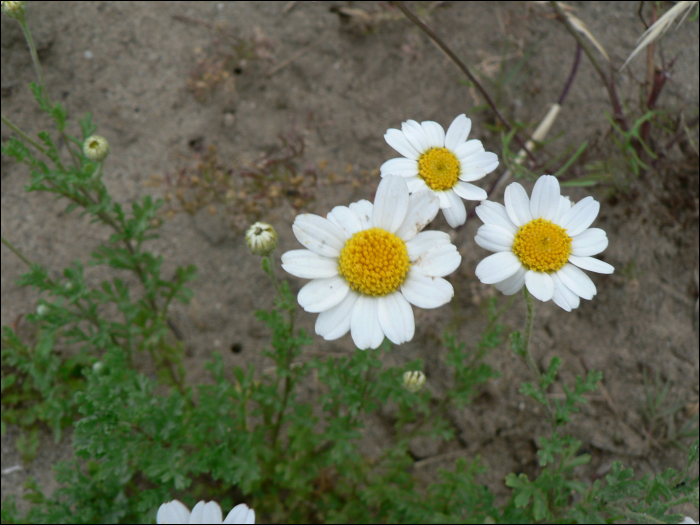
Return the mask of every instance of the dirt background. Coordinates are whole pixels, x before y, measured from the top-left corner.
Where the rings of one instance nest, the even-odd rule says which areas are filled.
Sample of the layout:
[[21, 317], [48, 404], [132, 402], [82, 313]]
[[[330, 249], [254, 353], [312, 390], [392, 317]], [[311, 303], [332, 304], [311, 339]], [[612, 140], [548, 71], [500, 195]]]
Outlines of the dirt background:
[[[376, 2], [151, 2], [29, 2], [27, 13], [52, 97], [65, 104], [74, 120], [90, 110], [111, 147], [104, 181], [122, 203], [174, 191], [158, 180], [193, 170], [210, 144], [216, 145], [221, 166], [238, 168], [258, 164], [280, 153], [280, 134], [303, 139], [304, 153], [293, 161], [304, 178], [304, 195], [315, 197], [302, 209], [324, 215], [334, 206], [374, 196], [380, 163], [397, 155], [381, 138], [385, 130], [408, 119], [437, 121], [445, 127], [463, 111], [474, 120], [470, 138], [481, 138], [487, 150], [502, 154], [500, 133], [482, 99], [445, 55], [393, 7]], [[684, 137], [655, 168], [638, 178], [631, 176], [612, 140], [607, 93], [584, 55], [560, 116], [549, 136], [560, 138], [539, 154], [541, 159], [588, 140], [588, 151], [566, 176], [584, 176], [587, 163], [611, 161], [610, 182], [568, 192], [576, 201], [591, 192], [603, 204], [595, 225], [606, 230], [611, 243], [602, 258], [616, 267], [614, 276], [592, 275], [599, 294], [572, 313], [539, 302], [533, 345], [543, 367], [554, 354], [564, 359], [560, 378], [570, 384], [589, 367], [604, 371], [602, 387], [567, 428], [594, 458], [579, 474], [590, 481], [606, 474], [613, 461], [620, 460], [640, 474], [682, 467], [685, 455], [667, 440], [668, 417], [649, 431], [644, 373], [653, 385], [655, 374], [670, 386], [663, 408], [675, 407], [672, 420], [678, 429], [698, 412], [697, 288], [698, 274], [698, 157]], [[165, 257], [165, 276], [178, 265], [196, 264], [199, 273], [191, 306], [174, 308], [173, 320], [185, 339], [190, 382], [209, 381], [203, 366], [214, 350], [222, 353], [227, 365], [270, 367], [259, 355], [269, 336], [251, 312], [271, 305], [273, 291], [235, 226], [246, 222], [217, 204], [194, 214], [167, 215], [154, 250]], [[575, 43], [546, 7], [532, 3], [415, 2], [410, 4], [481, 77], [508, 117], [533, 129], [561, 92], [574, 60]], [[481, 455], [490, 472], [482, 479], [499, 497], [508, 494], [502, 480], [508, 472], [536, 473], [536, 437], [547, 430], [538, 406], [518, 393], [520, 381], [532, 379], [523, 363], [504, 344], [486, 359], [503, 375], [483, 386], [471, 407], [449, 413], [458, 438], [451, 443], [414, 442], [417, 475], [431, 478], [438, 468], [450, 468], [457, 457]], [[27, 169], [2, 158], [2, 233], [31, 258], [57, 273], [76, 259], [86, 262], [94, 245], [107, 239], [110, 231], [70, 214], [48, 194], [26, 194]], [[434, 311], [416, 310], [416, 338], [386, 355], [386, 365], [398, 365], [419, 357], [424, 360], [429, 388], [442, 393], [448, 376], [439, 339], [446, 328], [456, 328], [458, 341], [474, 342], [486, 324], [485, 305], [493, 290], [478, 283], [473, 270], [487, 253], [472, 242], [480, 221], [475, 217], [452, 236], [464, 259], [450, 279], [457, 293], [453, 303]], [[26, 86], [35, 76], [18, 24], [2, 16], [2, 114], [31, 134], [47, 127]], [[673, 119], [698, 115], [698, 21], [686, 22], [662, 41], [663, 58], [676, 61], [658, 104]], [[619, 67], [643, 30], [634, 2], [572, 2], [582, 18]], [[22, 484], [31, 474], [49, 493], [56, 487], [50, 468], [57, 460], [71, 458], [70, 431], [58, 446], [46, 432], [35, 461], [23, 465], [14, 443], [20, 430], [11, 427], [2, 439], [2, 496], [23, 494]], [[38, 294], [14, 283], [26, 267], [2, 246], [2, 323], [27, 327], [21, 316], [36, 309]], [[299, 247], [291, 231], [296, 193], [291, 190], [272, 202], [256, 200], [261, 217], [278, 228], [281, 252]], [[643, 52], [621, 77], [621, 93], [636, 112], [645, 73]], [[389, 410], [367, 427], [366, 454], [374, 455], [392, 434]], [[352, 352], [350, 335], [331, 343], [317, 337], [307, 356]], [[520, 298], [503, 319], [508, 332], [522, 327], [525, 308]], [[300, 312], [299, 324], [312, 332], [316, 315]], [[87, 270], [92, 283], [106, 277], [102, 269]], [[430, 228], [450, 231], [441, 214]], [[502, 166], [483, 181], [486, 188], [501, 174]], [[339, 8], [360, 9], [349, 17], [338, 13]], [[294, 292], [305, 282], [289, 278]], [[9, 139], [11, 130], [2, 126], [2, 141]], [[227, 55], [225, 67], [211, 66]], [[681, 511], [699, 517], [691, 505]], [[697, 126], [690, 133], [697, 148]], [[490, 198], [502, 200], [502, 189]]]

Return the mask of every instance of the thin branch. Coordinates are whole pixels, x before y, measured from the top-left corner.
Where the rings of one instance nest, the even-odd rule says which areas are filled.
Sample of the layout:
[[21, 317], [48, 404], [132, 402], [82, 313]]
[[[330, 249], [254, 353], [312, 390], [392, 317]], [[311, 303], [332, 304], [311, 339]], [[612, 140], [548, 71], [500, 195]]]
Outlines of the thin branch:
[[[463, 72], [477, 88], [485, 99], [496, 115], [510, 133], [513, 128], [507, 119], [501, 114], [496, 105], [482, 85], [469, 69], [438, 35], [434, 32], [402, 2], [398, 1], [391, 2], [398, 7], [407, 17], [432, 39]], [[525, 144], [516, 133], [513, 138], [525, 151], [531, 160], [536, 161], [534, 154], [527, 148]]]
[[612, 71], [609, 79], [597, 59], [594, 53], [589, 46], [587, 41], [583, 37], [572, 25], [560, 8], [557, 1], [550, 1], [550, 3], [558, 15], [558, 17], [567, 30], [576, 40], [586, 54], [594, 68], [596, 70], [608, 91], [614, 114], [614, 119], [624, 131], [628, 131], [628, 127], [623, 115], [622, 108], [616, 93], [614, 85]]
[[582, 48], [579, 42], [577, 42], [577, 45], [575, 58], [570, 75], [566, 83], [558, 100], [558, 104], [562, 105], [567, 95], [575, 77], [580, 63], [581, 52]]

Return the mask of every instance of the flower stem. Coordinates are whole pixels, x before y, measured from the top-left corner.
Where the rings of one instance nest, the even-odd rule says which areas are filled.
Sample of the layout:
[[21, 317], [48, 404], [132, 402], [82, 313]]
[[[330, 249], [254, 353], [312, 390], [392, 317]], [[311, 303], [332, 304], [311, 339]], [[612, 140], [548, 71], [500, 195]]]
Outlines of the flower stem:
[[[39, 59], [34, 42], [26, 22], [26, 19], [22, 18], [19, 22], [28, 45], [39, 83], [43, 96], [50, 107], [51, 104], [48, 90], [45, 81], [42, 68]], [[77, 169], [80, 165], [79, 160], [71, 147], [69, 138], [63, 130], [59, 130], [71, 157], [72, 162]]]
[[9, 249], [29, 267], [31, 268], [32, 264], [12, 243], [2, 236], [0, 241]]
[[18, 127], [7, 118], [4, 116], [1, 117], [3, 123], [4, 123], [25, 140], [44, 154], [46, 155], [46, 152], [43, 147], [34, 141]]
[[48, 99], [48, 93], [44, 79], [43, 73], [34, 42], [25, 20], [21, 20], [19, 21], [29, 47], [30, 52], [37, 75], [42, 91]]
[[550, 420], [554, 433], [556, 430], [556, 424], [555, 413], [543, 387], [543, 377], [536, 363], [530, 348], [530, 342], [532, 330], [534, 324], [535, 312], [534, 302], [532, 296], [524, 285], [523, 291], [527, 309], [527, 313], [524, 340], [524, 348], [525, 352], [524, 356], [529, 369], [535, 378], [537, 387], [546, 403], [547, 408], [550, 416]]

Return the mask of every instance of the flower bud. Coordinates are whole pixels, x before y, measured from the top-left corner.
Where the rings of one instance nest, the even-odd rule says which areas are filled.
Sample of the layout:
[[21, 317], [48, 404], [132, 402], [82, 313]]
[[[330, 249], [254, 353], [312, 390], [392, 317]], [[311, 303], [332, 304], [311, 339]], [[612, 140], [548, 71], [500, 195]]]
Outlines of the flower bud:
[[93, 135], [86, 139], [83, 146], [83, 152], [86, 157], [95, 162], [101, 162], [108, 156], [110, 149], [107, 140], [103, 137], [97, 135]]
[[44, 304], [39, 304], [36, 309], [36, 315], [41, 317], [47, 314], [49, 310], [47, 306]]
[[25, 14], [25, 1], [1, 1], [2, 8], [2, 12], [6, 14], [9, 17], [20, 21], [24, 20]]
[[411, 392], [416, 393], [422, 388], [426, 381], [426, 377], [422, 371], [406, 371], [403, 376], [403, 386]]
[[92, 368], [93, 373], [97, 374], [101, 374], [105, 369], [105, 364], [101, 361], [95, 361], [97, 362], [93, 363]]
[[254, 255], [269, 256], [276, 247], [278, 239], [277, 234], [273, 227], [269, 224], [261, 222], [257, 222], [250, 227], [246, 233], [246, 241], [249, 248]]

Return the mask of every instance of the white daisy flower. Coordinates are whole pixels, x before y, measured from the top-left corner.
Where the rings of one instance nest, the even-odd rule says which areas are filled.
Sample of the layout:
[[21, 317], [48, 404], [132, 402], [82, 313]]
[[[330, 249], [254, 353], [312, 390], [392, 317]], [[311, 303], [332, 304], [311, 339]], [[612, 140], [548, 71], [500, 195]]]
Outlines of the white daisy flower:
[[397, 345], [413, 339], [415, 326], [411, 304], [423, 308], [436, 308], [448, 302], [455, 295], [451, 284], [443, 278], [459, 266], [461, 258], [447, 233], [436, 231], [419, 232], [424, 226], [433, 220], [439, 209], [439, 200], [430, 192], [424, 191], [410, 195], [402, 177], [385, 177], [378, 186], [374, 204], [364, 200], [346, 206], [336, 206], [325, 218], [311, 214], [302, 214], [296, 217], [293, 226], [294, 235], [307, 249], [289, 251], [282, 256], [282, 267], [296, 277], [311, 279], [298, 293], [298, 303], [308, 312], [319, 313], [315, 327], [316, 333], [328, 340], [338, 339], [349, 331], [356, 346], [361, 349], [377, 348], [386, 336]]
[[206, 503], [203, 500], [197, 503], [191, 513], [185, 505], [178, 500], [174, 500], [161, 505], [157, 513], [157, 524], [255, 524], [255, 512], [246, 505], [242, 504], [237, 505], [230, 511], [225, 520], [222, 521], [222, 510], [218, 503], [213, 501]]
[[438, 123], [431, 121], [418, 122], [411, 120], [402, 123], [402, 129], [389, 129], [384, 136], [387, 143], [405, 157], [388, 160], [381, 167], [381, 176], [396, 175], [404, 177], [411, 193], [427, 189], [431, 190], [440, 199], [440, 206], [449, 225], [454, 228], [465, 223], [467, 214], [462, 199], [481, 201], [488, 197], [483, 189], [469, 183], [480, 179], [498, 167], [498, 159], [496, 153], [486, 152], [480, 140], [467, 140], [471, 127], [471, 120], [463, 114], [456, 117], [445, 134], [444, 129]]
[[552, 300], [559, 306], [567, 311], [577, 308], [581, 298], [589, 300], [597, 293], [594, 283], [581, 269], [607, 274], [613, 273], [613, 266], [590, 256], [601, 253], [609, 245], [606, 233], [601, 229], [589, 227], [598, 215], [600, 204], [589, 195], [573, 206], [568, 198], [561, 196], [558, 180], [550, 175], [544, 175], [537, 180], [530, 199], [520, 183], [511, 183], [505, 190], [505, 205], [485, 200], [475, 210], [484, 225], [479, 228], [475, 241], [479, 246], [496, 253], [485, 258], [477, 267], [475, 273], [482, 283], [495, 284], [497, 289], [507, 295], [515, 294], [525, 285], [532, 295], [542, 301]]

